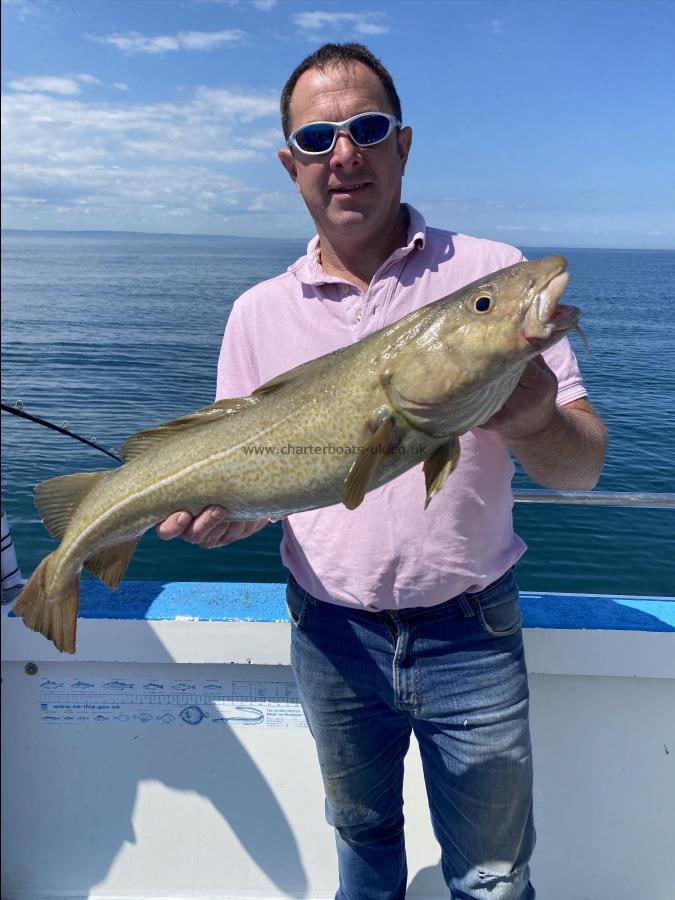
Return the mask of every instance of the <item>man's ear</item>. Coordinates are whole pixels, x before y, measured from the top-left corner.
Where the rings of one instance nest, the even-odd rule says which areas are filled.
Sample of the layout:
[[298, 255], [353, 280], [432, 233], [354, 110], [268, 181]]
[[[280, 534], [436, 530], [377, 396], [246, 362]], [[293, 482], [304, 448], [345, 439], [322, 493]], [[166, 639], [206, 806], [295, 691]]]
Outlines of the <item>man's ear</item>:
[[399, 129], [398, 138], [398, 151], [401, 162], [401, 174], [404, 174], [412, 142], [412, 137], [413, 135], [411, 126], [406, 126]]
[[287, 172], [292, 181], [297, 185], [297, 166], [292, 152], [288, 147], [277, 150], [277, 155], [282, 165]]

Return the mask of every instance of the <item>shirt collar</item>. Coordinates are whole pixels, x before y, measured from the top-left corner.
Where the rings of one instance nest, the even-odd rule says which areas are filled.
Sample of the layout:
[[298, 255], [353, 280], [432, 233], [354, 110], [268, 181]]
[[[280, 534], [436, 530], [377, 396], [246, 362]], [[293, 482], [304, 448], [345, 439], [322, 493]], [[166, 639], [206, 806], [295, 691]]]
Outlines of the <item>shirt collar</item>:
[[[315, 235], [309, 242], [307, 246], [307, 253], [290, 266], [287, 270], [304, 283], [316, 285], [328, 283], [343, 283], [345, 279], [328, 275], [323, 269], [320, 262], [319, 236]], [[409, 215], [409, 223], [407, 233], [407, 244], [393, 252], [392, 258], [400, 258], [407, 255], [414, 250], [424, 248], [426, 240], [426, 224], [422, 215], [409, 204], [405, 204]]]

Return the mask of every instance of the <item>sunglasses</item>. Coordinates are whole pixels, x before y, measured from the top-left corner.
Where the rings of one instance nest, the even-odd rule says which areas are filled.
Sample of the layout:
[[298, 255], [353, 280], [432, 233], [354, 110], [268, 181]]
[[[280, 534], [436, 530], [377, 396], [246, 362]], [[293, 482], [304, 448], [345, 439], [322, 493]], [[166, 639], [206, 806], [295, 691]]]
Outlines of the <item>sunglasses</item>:
[[359, 147], [370, 147], [384, 141], [395, 127], [400, 127], [401, 123], [395, 116], [377, 112], [369, 112], [356, 115], [342, 122], [312, 122], [297, 129], [288, 137], [287, 144], [306, 154], [317, 155], [328, 153], [333, 150], [339, 131], [346, 131], [351, 140]]

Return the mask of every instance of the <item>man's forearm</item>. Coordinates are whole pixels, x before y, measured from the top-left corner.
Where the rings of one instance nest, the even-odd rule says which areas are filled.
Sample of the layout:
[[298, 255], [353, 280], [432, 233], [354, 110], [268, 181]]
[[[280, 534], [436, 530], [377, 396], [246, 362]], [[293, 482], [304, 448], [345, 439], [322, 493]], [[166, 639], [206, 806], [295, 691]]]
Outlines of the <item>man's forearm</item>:
[[607, 431], [601, 420], [591, 409], [581, 409], [574, 403], [564, 407], [558, 407], [546, 426], [539, 432], [522, 439], [511, 439], [508, 445], [531, 479], [546, 488], [562, 490], [590, 490], [597, 484], [603, 465], [607, 444]]

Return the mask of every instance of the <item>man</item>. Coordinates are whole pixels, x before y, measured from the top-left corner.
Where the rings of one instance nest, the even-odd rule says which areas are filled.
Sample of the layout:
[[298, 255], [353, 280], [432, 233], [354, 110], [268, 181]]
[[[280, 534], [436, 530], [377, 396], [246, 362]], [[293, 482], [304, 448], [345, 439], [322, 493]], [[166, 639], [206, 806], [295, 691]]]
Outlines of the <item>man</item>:
[[[336, 829], [341, 900], [391, 900], [405, 895], [406, 877], [402, 804], [403, 760], [413, 729], [419, 742], [434, 830], [441, 846], [443, 874], [453, 897], [513, 900], [534, 897], [527, 864], [534, 844], [527, 681], [513, 567], [525, 548], [511, 526], [511, 450], [534, 480], [549, 488], [591, 489], [598, 479], [606, 444], [605, 429], [589, 404], [570, 345], [565, 339], [529, 365], [509, 401], [485, 426], [462, 437], [460, 462], [447, 485], [425, 512], [419, 467], [370, 493], [355, 512], [341, 506], [289, 516], [284, 523], [282, 559], [291, 572], [287, 595], [292, 627], [292, 661], [302, 701], [316, 743], [326, 794], [327, 819]], [[364, 46], [327, 44], [300, 64], [287, 83], [281, 98], [282, 122], [288, 145], [277, 155], [305, 202], [319, 232], [305, 255], [285, 273], [245, 293], [234, 306], [225, 333], [218, 374], [218, 397], [245, 395], [284, 370], [362, 338], [419, 307], [522, 258], [515, 248], [428, 228], [419, 213], [401, 203], [401, 184], [411, 145], [412, 129], [401, 125], [400, 101], [389, 74]], [[158, 533], [214, 548], [246, 536], [266, 523], [228, 523], [226, 511], [214, 506], [195, 518], [179, 512], [158, 526]]]

